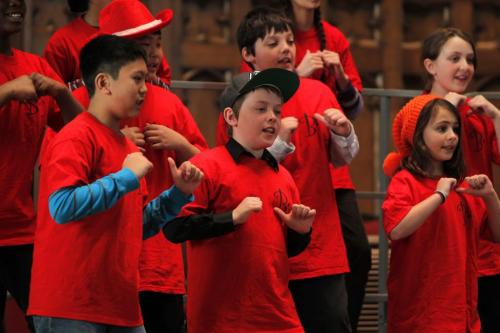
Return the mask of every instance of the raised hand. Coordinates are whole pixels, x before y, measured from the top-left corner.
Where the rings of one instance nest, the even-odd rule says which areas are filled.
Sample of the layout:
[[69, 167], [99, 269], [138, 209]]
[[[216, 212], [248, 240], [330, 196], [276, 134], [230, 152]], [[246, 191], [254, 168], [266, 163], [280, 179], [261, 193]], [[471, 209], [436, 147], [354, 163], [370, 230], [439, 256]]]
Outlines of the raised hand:
[[163, 125], [155, 124], [146, 124], [144, 133], [146, 142], [154, 149], [179, 150], [186, 146], [189, 142], [179, 133]]
[[132, 141], [141, 151], [141, 152], [145, 152], [145, 137], [144, 135], [138, 127], [131, 127], [125, 126], [125, 127], [121, 129], [122, 134], [124, 135]]
[[500, 110], [483, 96], [481, 95], [477, 95], [468, 101], [469, 106], [470, 106], [473, 111], [480, 114], [483, 113], [489, 117], [493, 120], [498, 119], [500, 116]]
[[275, 212], [278, 216], [287, 226], [289, 228], [299, 233], [304, 234], [309, 232], [310, 230], [316, 214], [316, 210], [304, 205], [300, 204], [293, 204], [290, 212], [286, 213], [278, 207], [273, 208]]
[[448, 178], [442, 177], [438, 182], [436, 187], [436, 191], [438, 191], [442, 193], [447, 197], [452, 189], [456, 186], [457, 180], [454, 178]]
[[23, 75], [5, 83], [2, 87], [8, 92], [7, 97], [8, 95], [8, 100], [29, 101], [36, 101], [38, 98], [37, 92], [32, 80], [28, 75]]
[[464, 102], [467, 98], [465, 95], [460, 94], [453, 92], [448, 92], [444, 97], [444, 99], [448, 101], [456, 107], [457, 107]]
[[298, 75], [302, 77], [310, 77], [317, 69], [321, 69], [325, 66], [322, 57], [321, 50], [313, 53], [307, 50], [302, 60], [296, 69]]
[[351, 132], [351, 128], [352, 124], [347, 118], [342, 111], [337, 109], [331, 108], [326, 110], [325, 110], [323, 114], [315, 113], [314, 116], [315, 118], [323, 123], [331, 130], [336, 134], [342, 136], [347, 137]]
[[297, 129], [299, 123], [297, 118], [295, 117], [286, 117], [281, 119], [281, 123], [280, 127], [279, 136], [282, 140], [288, 143], [290, 143], [292, 133]]
[[128, 154], [125, 159], [123, 163], [123, 168], [127, 168], [131, 170], [136, 176], [139, 179], [143, 178], [153, 167], [153, 165], [142, 153], [138, 152], [133, 152], [135, 153]]
[[466, 188], [461, 187], [456, 189], [456, 191], [477, 196], [484, 197], [489, 196], [495, 194], [494, 188], [490, 180], [487, 175], [482, 174], [478, 174], [480, 175], [475, 175], [465, 178], [465, 182], [470, 186]]
[[258, 212], [262, 211], [262, 202], [260, 198], [256, 197], [245, 197], [240, 203], [232, 212], [233, 221], [234, 225], [242, 224], [246, 222], [251, 213]]
[[31, 80], [32, 80], [36, 90], [38, 96], [43, 96], [48, 95], [52, 97], [57, 97], [61, 91], [67, 89], [65, 85], [60, 82], [48, 77], [35, 72], [30, 75]]
[[168, 161], [174, 184], [175, 184], [178, 189], [186, 195], [191, 195], [199, 185], [204, 176], [203, 172], [197, 167], [189, 161], [186, 161], [181, 164], [179, 168], [177, 168], [174, 160], [169, 157]]
[[349, 84], [350, 80], [348, 76], [344, 71], [339, 54], [335, 52], [327, 50], [323, 50], [321, 53], [322, 59], [326, 67], [332, 68], [335, 78], [335, 79], [341, 90], [344, 90], [347, 86]]

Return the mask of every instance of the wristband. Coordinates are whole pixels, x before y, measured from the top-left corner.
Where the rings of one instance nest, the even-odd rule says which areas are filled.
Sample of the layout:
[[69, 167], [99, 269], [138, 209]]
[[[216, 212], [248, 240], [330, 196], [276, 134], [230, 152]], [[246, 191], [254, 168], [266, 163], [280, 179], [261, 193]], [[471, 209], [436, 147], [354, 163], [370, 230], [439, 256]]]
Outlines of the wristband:
[[444, 204], [446, 200], [447, 196], [441, 191], [440, 190], [436, 190], [434, 193], [439, 195], [441, 199], [441, 204]]

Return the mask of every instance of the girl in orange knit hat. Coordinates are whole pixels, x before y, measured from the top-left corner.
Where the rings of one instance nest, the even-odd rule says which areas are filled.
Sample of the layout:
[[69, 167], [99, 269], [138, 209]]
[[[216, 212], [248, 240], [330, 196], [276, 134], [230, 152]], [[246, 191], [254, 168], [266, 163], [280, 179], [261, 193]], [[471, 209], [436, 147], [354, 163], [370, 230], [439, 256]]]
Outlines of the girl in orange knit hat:
[[393, 139], [397, 152], [391, 153], [384, 162], [384, 171], [392, 178], [382, 208], [386, 233], [392, 240], [392, 250], [388, 283], [388, 332], [421, 333], [445, 332], [454, 333], [480, 333], [480, 324], [476, 309], [477, 287], [477, 253], [480, 229], [490, 228], [496, 241], [500, 243], [500, 202], [487, 175], [477, 175], [466, 177], [460, 142], [461, 122], [457, 109], [448, 101], [433, 95], [422, 95], [413, 99], [400, 110], [393, 123]]
[[[431, 93], [445, 98], [458, 108], [462, 123], [464, 136], [462, 142], [466, 171], [466, 175], [486, 174], [491, 180], [493, 175], [491, 162], [500, 164], [499, 144], [500, 134], [500, 112], [495, 106], [480, 95], [470, 98], [462, 95], [469, 85], [477, 65], [476, 51], [472, 39], [462, 31], [452, 28], [446, 28], [435, 31], [424, 41], [422, 51], [422, 60], [428, 77], [426, 90]], [[478, 273], [480, 277], [478, 281], [479, 287], [478, 307], [483, 331], [487, 333], [500, 332], [500, 245], [493, 242], [490, 230], [486, 228], [482, 230], [479, 248]]]

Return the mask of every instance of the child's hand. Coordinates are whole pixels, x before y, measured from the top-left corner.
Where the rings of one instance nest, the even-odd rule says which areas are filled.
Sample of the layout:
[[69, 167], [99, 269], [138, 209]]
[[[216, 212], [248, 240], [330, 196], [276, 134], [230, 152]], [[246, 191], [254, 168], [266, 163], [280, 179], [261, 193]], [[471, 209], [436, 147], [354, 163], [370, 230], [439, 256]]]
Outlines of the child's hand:
[[337, 109], [330, 108], [324, 111], [323, 115], [316, 113], [314, 115], [315, 118], [323, 123], [331, 130], [336, 134], [342, 136], [346, 137], [350, 135], [352, 125], [343, 112]]
[[131, 127], [125, 126], [125, 127], [121, 129], [122, 134], [131, 140], [138, 147], [141, 152], [145, 152], [144, 145], [145, 147], [145, 142], [144, 135], [140, 130], [138, 127]]
[[464, 102], [467, 98], [465, 95], [463, 95], [453, 92], [448, 92], [443, 98], [452, 104], [456, 107], [457, 107]]
[[321, 51], [323, 61], [327, 67], [329, 67], [333, 69], [336, 81], [339, 86], [341, 91], [345, 90], [350, 81], [348, 76], [345, 73], [338, 53], [332, 51], [326, 50]]
[[188, 142], [182, 135], [175, 131], [163, 125], [155, 124], [146, 124], [144, 134], [147, 142], [154, 149], [179, 150], [187, 144]]
[[470, 188], [465, 188], [461, 187], [456, 189], [456, 191], [477, 196], [486, 197], [495, 194], [494, 188], [489, 178], [483, 174], [475, 175], [465, 178], [465, 180], [468, 184]]
[[438, 182], [436, 188], [436, 190], [442, 193], [447, 197], [452, 189], [456, 186], [457, 180], [454, 178], [448, 178], [442, 177]]
[[315, 71], [324, 67], [321, 51], [319, 51], [312, 53], [308, 50], [307, 50], [300, 64], [296, 68], [297, 74], [302, 77], [310, 77], [313, 73]]
[[299, 233], [304, 234], [308, 233], [310, 230], [316, 214], [316, 210], [304, 205], [300, 204], [293, 204], [291, 211], [287, 215], [284, 211], [277, 207], [273, 208], [275, 212], [284, 223], [291, 229]]
[[181, 164], [179, 168], [177, 168], [174, 160], [169, 157], [168, 161], [174, 184], [178, 189], [186, 195], [191, 195], [199, 185], [204, 175], [202, 171], [190, 162], [186, 161]]
[[65, 85], [53, 79], [35, 72], [30, 75], [31, 80], [32, 80], [37, 92], [38, 96], [43, 96], [48, 95], [52, 97], [57, 97], [61, 91], [67, 89]]
[[288, 143], [290, 143], [291, 138], [291, 134], [297, 129], [299, 122], [298, 124], [298, 119], [295, 117], [286, 117], [281, 119], [281, 123], [280, 127], [279, 136], [282, 140]]
[[483, 113], [485, 114], [493, 120], [498, 119], [500, 118], [500, 110], [497, 108], [483, 96], [482, 95], [478, 95], [474, 97], [468, 102], [469, 105], [475, 112], [480, 114]]
[[256, 212], [260, 212], [262, 209], [262, 202], [260, 198], [256, 197], [247, 197], [242, 200], [238, 206], [233, 210], [232, 215], [234, 225], [242, 224], [246, 222], [251, 213]]
[[36, 101], [38, 98], [37, 92], [32, 80], [28, 75], [23, 75], [19, 77], [4, 84], [7, 86], [8, 84], [8, 91], [10, 91], [9, 95], [9, 99], [12, 99], [20, 101]]
[[143, 178], [153, 167], [153, 165], [142, 153], [138, 152], [133, 152], [135, 153], [128, 154], [125, 159], [123, 163], [123, 168], [127, 168], [131, 170], [136, 176], [139, 179]]

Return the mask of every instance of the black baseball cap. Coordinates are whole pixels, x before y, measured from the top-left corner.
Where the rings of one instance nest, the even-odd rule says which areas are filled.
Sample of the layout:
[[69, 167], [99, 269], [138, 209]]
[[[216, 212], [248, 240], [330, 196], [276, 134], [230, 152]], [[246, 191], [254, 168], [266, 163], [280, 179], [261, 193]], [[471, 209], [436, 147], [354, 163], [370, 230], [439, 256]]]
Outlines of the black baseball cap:
[[283, 103], [289, 100], [294, 94], [298, 88], [300, 83], [298, 75], [291, 71], [279, 68], [271, 68], [261, 71], [246, 72], [236, 75], [222, 93], [220, 97], [221, 108], [232, 107], [237, 99], [243, 95], [258, 88], [267, 86], [272, 87], [280, 91], [283, 101]]

